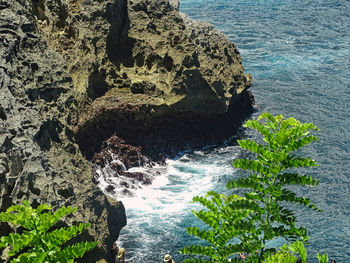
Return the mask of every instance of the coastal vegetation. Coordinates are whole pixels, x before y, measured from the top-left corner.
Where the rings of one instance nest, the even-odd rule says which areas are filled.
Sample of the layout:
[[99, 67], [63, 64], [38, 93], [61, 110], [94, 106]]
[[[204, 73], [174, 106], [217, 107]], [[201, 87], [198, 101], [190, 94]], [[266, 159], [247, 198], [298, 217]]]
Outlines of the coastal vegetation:
[[6, 247], [10, 248], [8, 254], [11, 263], [16, 262], [40, 263], [43, 262], [74, 262], [74, 258], [81, 258], [85, 253], [96, 246], [98, 242], [82, 242], [70, 245], [66, 243], [79, 234], [86, 230], [91, 225], [82, 223], [77, 226], [63, 227], [54, 227], [64, 216], [75, 212], [77, 208], [67, 207], [62, 207], [52, 213], [52, 207], [48, 204], [41, 204], [35, 209], [30, 206], [29, 202], [25, 200], [21, 205], [15, 205], [8, 208], [6, 212], [0, 213], [0, 221], [7, 222], [19, 227], [17, 233], [11, 233], [7, 236], [0, 237], [0, 248]]
[[[288, 245], [288, 247], [287, 244], [285, 244], [274, 254], [268, 257], [264, 262], [265, 263], [294, 263], [298, 262], [305, 263], [307, 262], [307, 252], [305, 247], [303, 243], [298, 240]], [[328, 255], [327, 253], [323, 254], [318, 253], [317, 256], [319, 263], [327, 263], [328, 261]]]
[[[183, 262], [232, 262], [238, 253], [248, 262], [294, 262], [298, 259], [292, 254], [296, 252], [306, 263], [306, 254], [303, 249], [303, 242], [308, 240], [307, 228], [301, 226], [297, 226], [295, 213], [289, 204], [295, 204], [318, 211], [321, 211], [312, 203], [310, 198], [299, 196], [295, 193], [296, 186], [303, 187], [310, 187], [318, 185], [318, 181], [311, 176], [298, 173], [300, 168], [317, 167], [316, 161], [302, 155], [300, 149], [318, 140], [319, 139], [310, 133], [319, 129], [311, 123], [302, 123], [294, 118], [285, 118], [281, 115], [274, 116], [268, 113], [264, 113], [256, 120], [247, 120], [243, 127], [255, 129], [261, 134], [262, 143], [247, 139], [237, 141], [240, 146], [256, 158], [247, 158], [237, 159], [233, 162], [233, 166], [248, 172], [244, 176], [227, 183], [227, 188], [232, 194], [227, 195], [213, 191], [208, 192], [206, 196], [197, 196], [193, 198], [193, 202], [199, 203], [207, 209], [193, 212], [193, 214], [207, 226], [204, 230], [196, 226], [191, 226], [186, 229], [189, 234], [201, 239], [204, 243], [188, 246], [182, 249], [180, 253], [188, 255], [196, 255], [196, 257], [187, 259]], [[282, 237], [285, 241], [298, 241], [288, 246], [284, 246], [278, 253], [276, 248], [269, 246], [268, 242]], [[282, 258], [291, 258], [291, 261], [278, 261]], [[326, 255], [319, 256], [323, 263]]]

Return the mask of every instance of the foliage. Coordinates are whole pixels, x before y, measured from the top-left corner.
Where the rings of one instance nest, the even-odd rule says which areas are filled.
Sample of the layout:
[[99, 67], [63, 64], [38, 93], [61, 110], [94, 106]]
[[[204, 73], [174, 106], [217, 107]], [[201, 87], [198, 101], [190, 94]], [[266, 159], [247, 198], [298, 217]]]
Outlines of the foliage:
[[325, 254], [321, 255], [323, 254], [317, 254], [317, 257], [319, 261], [319, 263], [327, 263], [328, 261], [328, 255], [326, 252]]
[[268, 113], [264, 113], [256, 120], [248, 120], [243, 127], [253, 128], [262, 135], [263, 144], [250, 140], [238, 140], [240, 146], [255, 155], [255, 159], [238, 159], [233, 162], [234, 167], [249, 171], [251, 174], [228, 183], [227, 188], [233, 190], [239, 189], [245, 193], [240, 196], [235, 195], [225, 196], [211, 191], [204, 197], [194, 197], [193, 201], [202, 204], [207, 210], [193, 211], [194, 215], [209, 227], [206, 231], [196, 227], [190, 227], [186, 229], [189, 234], [206, 241], [207, 246], [195, 245], [183, 248], [180, 253], [191, 255], [206, 256], [206, 261], [195, 258], [185, 260], [184, 262], [228, 262], [230, 256], [240, 251], [249, 254], [245, 261], [252, 262], [261, 262], [270, 255], [276, 252], [276, 248], [266, 248], [267, 242], [278, 237], [293, 241], [299, 239], [305, 242], [308, 238], [307, 231], [304, 227], [297, 227], [294, 212], [288, 208], [285, 204], [294, 203], [319, 211], [309, 198], [299, 196], [290, 189], [289, 185], [310, 186], [316, 186], [319, 182], [310, 176], [297, 173], [295, 169], [317, 166], [316, 161], [309, 158], [297, 155], [297, 151], [311, 143], [317, 141], [317, 137], [310, 134], [311, 131], [315, 131], [319, 129], [311, 123], [302, 123], [293, 118], [286, 119], [281, 115], [274, 116]]
[[[277, 253], [268, 257], [264, 262], [265, 263], [293, 263], [297, 262], [297, 255], [298, 253], [300, 260], [301, 258], [301, 263], [307, 263], [307, 255], [306, 250], [303, 243], [298, 240], [288, 246], [284, 244]], [[322, 255], [318, 254], [317, 257], [319, 261], [319, 263], [327, 263], [328, 261], [328, 256], [326, 253]]]
[[75, 212], [77, 208], [63, 207], [52, 213], [52, 207], [48, 204], [42, 204], [35, 209], [31, 207], [28, 201], [23, 201], [23, 205], [15, 205], [8, 208], [6, 212], [0, 213], [0, 221], [12, 223], [24, 229], [21, 234], [17, 233], [11, 233], [7, 236], [0, 237], [0, 248], [10, 246], [11, 249], [8, 256], [12, 257], [11, 262], [26, 262], [30, 263], [53, 262], [58, 263], [74, 262], [74, 258], [80, 258], [88, 251], [96, 246], [98, 242], [82, 242], [72, 245], [62, 246], [68, 241], [88, 228], [90, 224], [81, 224], [74, 226], [64, 228], [52, 229], [57, 222], [64, 216]]
[[[251, 203], [238, 195], [232, 195], [228, 197], [224, 195], [220, 195], [213, 191], [211, 191], [204, 197], [194, 197], [193, 201], [201, 204], [207, 208], [207, 211], [193, 211], [194, 215], [207, 225], [209, 226], [209, 230], [202, 230], [197, 227], [188, 227], [187, 232], [205, 241], [211, 245], [207, 246], [194, 245], [183, 248], [180, 252], [184, 254], [204, 255], [212, 259], [211, 261], [196, 259], [188, 259], [184, 262], [231, 262], [227, 259], [232, 253], [241, 251], [241, 246], [234, 244], [228, 242], [235, 237], [250, 231], [254, 226], [246, 218], [251, 211], [245, 207], [250, 207]], [[236, 207], [231, 206], [232, 201], [236, 201], [235, 203]]]

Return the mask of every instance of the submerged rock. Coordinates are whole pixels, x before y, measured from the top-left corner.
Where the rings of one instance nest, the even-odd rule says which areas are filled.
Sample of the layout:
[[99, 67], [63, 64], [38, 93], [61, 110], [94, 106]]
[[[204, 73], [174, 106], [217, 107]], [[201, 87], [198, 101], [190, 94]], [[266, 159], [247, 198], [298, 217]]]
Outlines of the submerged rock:
[[[108, 167], [126, 178], [119, 186], [122, 190], [110, 185], [106, 192], [122, 191], [127, 195], [131, 195], [133, 186], [130, 182], [146, 185], [152, 182], [147, 175], [137, 172], [127, 172], [128, 168], [140, 165], [152, 165], [151, 160], [164, 161], [164, 154], [173, 155], [178, 151], [188, 147], [199, 147], [210, 142], [219, 142], [224, 138], [232, 135], [233, 131], [252, 110], [252, 97], [247, 90], [251, 85], [251, 76], [244, 73], [240, 55], [235, 45], [208, 23], [193, 21], [178, 11], [179, 0], [103, 0], [98, 1], [82, 0], [0, 0], [0, 211], [6, 210], [10, 206], [23, 200], [28, 200], [34, 205], [48, 201], [56, 208], [63, 205], [77, 206], [80, 210], [68, 222], [87, 221], [93, 224], [84, 238], [99, 240], [99, 247], [82, 259], [88, 263], [107, 257], [107, 253], [126, 222], [123, 204], [104, 195], [96, 184], [100, 179], [100, 175], [92, 170], [90, 163], [103, 168], [112, 161], [113, 153], [122, 161]], [[7, 234], [11, 229], [6, 225], [0, 225], [0, 235]]]
[[92, 164], [95, 164], [102, 168], [109, 164], [114, 160], [113, 155], [114, 155], [116, 160], [117, 159], [121, 161], [118, 163], [113, 163], [112, 168], [118, 171], [125, 171], [130, 168], [134, 167], [147, 166], [152, 166], [151, 161], [147, 157], [142, 154], [142, 148], [139, 146], [134, 146], [126, 144], [124, 140], [116, 136], [112, 136], [107, 140], [102, 143], [100, 151], [95, 153], [92, 159]]

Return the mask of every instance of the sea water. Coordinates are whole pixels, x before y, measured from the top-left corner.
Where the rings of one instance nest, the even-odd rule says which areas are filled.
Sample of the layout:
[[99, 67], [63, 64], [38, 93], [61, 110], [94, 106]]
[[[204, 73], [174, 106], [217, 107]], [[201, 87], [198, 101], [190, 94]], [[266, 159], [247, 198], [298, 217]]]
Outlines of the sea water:
[[[182, 0], [180, 10], [194, 19], [208, 21], [224, 32], [239, 47], [246, 73], [253, 75], [253, 85], [251, 89], [257, 102], [257, 112], [253, 114], [252, 119], [265, 111], [275, 114], [282, 114], [287, 117], [294, 117], [302, 121], [312, 122], [320, 128], [319, 142], [305, 149], [303, 153], [319, 161], [319, 166], [308, 173], [321, 181], [318, 187], [296, 191], [301, 194], [309, 197], [324, 211], [320, 213], [296, 208], [299, 223], [310, 229], [309, 262], [317, 262], [316, 254], [328, 252], [330, 258], [343, 263], [350, 262], [350, 0]], [[232, 161], [243, 153], [238, 146], [228, 146], [184, 154], [175, 160], [167, 160], [167, 167], [157, 167], [159, 176], [155, 177], [152, 185], [138, 190], [135, 197], [122, 199], [126, 210], [128, 225], [121, 231], [118, 244], [126, 248], [126, 262], [142, 262], [151, 263], [162, 262], [164, 254], [170, 253], [177, 263], [184, 258], [177, 251], [184, 246], [194, 244], [199, 241], [186, 234], [185, 227], [199, 224], [199, 220], [194, 217], [190, 210], [200, 208], [195, 204], [190, 202], [194, 195], [203, 195], [210, 190], [225, 191], [225, 183], [241, 174], [232, 167]], [[239, 136], [243, 138], [248, 137], [255, 139], [257, 135], [251, 131], [242, 130]], [[281, 241], [275, 241], [274, 245], [279, 245]]]

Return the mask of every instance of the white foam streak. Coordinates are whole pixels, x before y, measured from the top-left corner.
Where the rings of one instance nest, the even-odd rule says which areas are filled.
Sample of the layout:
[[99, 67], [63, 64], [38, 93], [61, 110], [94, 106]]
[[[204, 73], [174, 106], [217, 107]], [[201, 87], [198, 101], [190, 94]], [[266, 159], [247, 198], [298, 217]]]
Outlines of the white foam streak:
[[[162, 255], [170, 252], [168, 248], [175, 249], [179, 242], [183, 242], [184, 236], [186, 236], [185, 226], [189, 226], [193, 216], [190, 211], [193, 209], [198, 210], [199, 205], [191, 202], [193, 197], [197, 195], [203, 196], [217, 185], [220, 178], [224, 175], [232, 172], [231, 158], [234, 154], [235, 149], [226, 148], [216, 149], [214, 153], [209, 152], [197, 151], [183, 156], [175, 160], [166, 160], [166, 166], [159, 166], [151, 169], [154, 176], [152, 184], [136, 189], [134, 197], [123, 197], [122, 201], [126, 209], [127, 218], [128, 224], [122, 229], [118, 240], [118, 244], [126, 248], [128, 252], [128, 262], [140, 262], [141, 258], [149, 256], [153, 259], [146, 262], [155, 262], [153, 257], [159, 257], [160, 262]], [[131, 168], [129, 172], [150, 172], [149, 168]], [[146, 251], [152, 251], [152, 255], [142, 255]], [[222, 158], [217, 158], [218, 154]]]
[[[167, 167], [163, 170], [161, 174], [154, 179], [152, 185], [143, 187], [143, 188], [137, 190], [134, 197], [126, 198], [121, 199], [127, 209], [134, 209], [142, 211], [148, 211], [148, 212], [156, 210], [162, 213], [173, 213], [182, 210], [185, 204], [189, 203], [194, 195], [196, 195], [206, 190], [210, 184], [210, 178], [206, 177], [200, 179], [198, 174], [194, 174], [195, 168], [182, 164], [179, 167], [179, 161], [175, 161], [167, 160]], [[191, 172], [185, 172], [179, 171], [179, 168], [187, 167], [190, 171]], [[132, 171], [142, 171], [142, 167], [137, 169], [133, 169]], [[200, 185], [198, 181], [201, 181]]]

